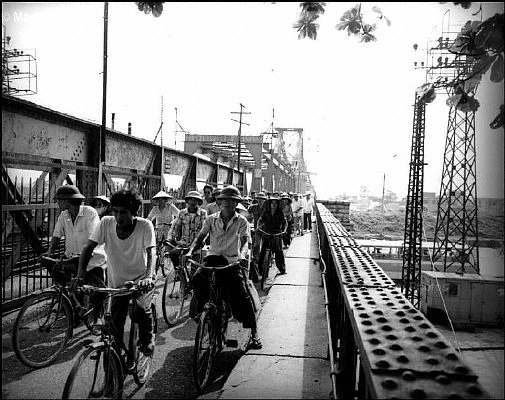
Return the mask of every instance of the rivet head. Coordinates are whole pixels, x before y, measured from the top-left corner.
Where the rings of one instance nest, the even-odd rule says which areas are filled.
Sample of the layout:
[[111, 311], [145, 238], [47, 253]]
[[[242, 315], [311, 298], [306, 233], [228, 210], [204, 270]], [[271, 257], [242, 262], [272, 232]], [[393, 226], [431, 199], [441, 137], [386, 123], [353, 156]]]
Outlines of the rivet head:
[[470, 394], [473, 395], [478, 395], [482, 394], [482, 392], [480, 388], [474, 385], [472, 385], [468, 387], [466, 391]]
[[397, 387], [397, 383], [392, 379], [387, 379], [383, 381], [382, 380], [381, 385], [386, 389], [394, 389]]
[[426, 360], [426, 364], [427, 363], [431, 365], [438, 365], [439, 363], [439, 361], [437, 359], [433, 358], [429, 358]]
[[426, 394], [423, 390], [419, 389], [415, 389], [410, 392], [411, 397], [417, 399], [422, 399], [426, 398]]
[[376, 365], [377, 367], [382, 368], [389, 368], [390, 366], [390, 365], [387, 361], [383, 360], [381, 360], [376, 363]]
[[406, 356], [402, 355], [398, 357], [397, 356], [397, 361], [401, 363], [408, 363], [409, 361], [409, 360]]
[[407, 381], [412, 381], [416, 380], [415, 374], [410, 371], [406, 371], [402, 373], [402, 378]]
[[435, 377], [436, 382], [438, 382], [440, 384], [446, 385], [450, 383], [450, 379], [445, 375], [442, 374]]

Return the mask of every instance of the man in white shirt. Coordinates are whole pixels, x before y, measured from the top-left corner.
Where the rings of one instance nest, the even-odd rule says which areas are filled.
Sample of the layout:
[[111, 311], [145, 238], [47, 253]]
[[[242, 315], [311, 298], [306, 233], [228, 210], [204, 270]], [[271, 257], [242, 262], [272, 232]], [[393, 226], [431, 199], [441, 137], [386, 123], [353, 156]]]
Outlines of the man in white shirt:
[[[140, 196], [132, 191], [121, 190], [111, 195], [111, 203], [114, 215], [103, 217], [97, 228], [90, 237], [87, 244], [83, 251], [79, 261], [79, 267], [78, 278], [82, 278], [83, 272], [90, 261], [92, 253], [97, 246], [104, 245], [108, 256], [108, 286], [114, 288], [122, 285], [127, 281], [136, 281], [142, 289], [136, 296], [131, 318], [139, 324], [139, 334], [140, 350], [147, 356], [152, 356], [154, 349], [154, 322], [152, 316], [151, 305], [154, 293], [155, 274], [154, 267], [156, 258], [155, 253], [155, 236], [153, 224], [149, 220], [136, 216], [142, 203]], [[112, 302], [112, 320], [116, 329], [115, 336], [118, 343], [122, 341], [130, 296], [115, 296]]]
[[158, 200], [158, 205], [154, 206], [148, 215], [147, 219], [154, 223], [155, 220], [155, 227], [157, 246], [159, 246], [162, 240], [167, 239], [172, 224], [174, 220], [179, 214], [179, 210], [172, 202], [173, 196], [163, 191], [159, 191], [151, 200]]
[[301, 225], [301, 221], [303, 217], [303, 208], [302, 201], [299, 197], [298, 193], [294, 193], [293, 196], [293, 201], [291, 205], [293, 212], [293, 226], [294, 232], [300, 234], [298, 235], [303, 235], [303, 231]]
[[314, 205], [314, 201], [311, 197], [311, 193], [307, 190], [305, 197], [306, 198], [302, 200], [303, 212], [303, 218], [304, 230], [307, 231], [311, 232], [312, 228], [312, 212]]
[[[46, 267], [56, 280], [61, 283], [65, 280], [69, 278], [71, 274], [77, 274], [78, 260], [85, 246], [87, 245], [89, 237], [100, 223], [100, 219], [96, 210], [92, 206], [81, 205], [84, 197], [76, 186], [70, 185], [65, 185], [57, 189], [55, 197], [58, 203], [61, 212], [56, 222], [52, 238], [48, 250], [42, 256], [51, 256], [63, 236], [65, 239], [65, 257], [68, 259], [56, 264], [45, 264]], [[105, 279], [106, 257], [103, 245], [95, 248], [93, 252], [84, 277], [86, 282], [91, 284], [103, 286]]]

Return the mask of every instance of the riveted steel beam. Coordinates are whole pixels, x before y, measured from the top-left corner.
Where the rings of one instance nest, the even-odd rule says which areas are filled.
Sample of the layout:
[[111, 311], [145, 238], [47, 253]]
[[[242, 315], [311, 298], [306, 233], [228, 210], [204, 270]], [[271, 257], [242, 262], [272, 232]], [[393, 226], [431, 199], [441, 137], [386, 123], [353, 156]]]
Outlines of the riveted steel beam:
[[362, 249], [340, 223], [324, 205], [317, 203], [318, 234], [320, 238], [321, 253], [325, 266], [326, 283], [328, 290], [328, 308], [332, 347], [338, 365], [337, 396], [343, 398], [354, 397], [358, 388], [357, 398], [491, 398], [485, 389], [479, 384], [477, 371], [472, 370], [460, 356], [454, 347], [420, 311], [410, 302], [367, 252]]

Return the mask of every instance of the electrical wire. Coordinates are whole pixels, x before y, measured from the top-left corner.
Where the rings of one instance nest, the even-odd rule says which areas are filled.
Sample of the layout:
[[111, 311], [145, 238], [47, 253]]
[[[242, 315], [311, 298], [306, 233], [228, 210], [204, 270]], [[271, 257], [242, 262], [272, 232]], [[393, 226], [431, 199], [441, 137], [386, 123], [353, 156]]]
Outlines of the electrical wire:
[[[446, 306], [445, 300], [443, 296], [437, 276], [435, 274], [435, 279], [439, 293], [441, 298], [445, 313], [449, 322], [450, 326], [454, 339], [455, 346], [459, 354], [462, 355], [462, 353], [455, 331], [453, 324]], [[431, 269], [432, 271], [436, 271], [434, 265], [431, 251], [428, 247], [428, 254], [430, 259]], [[424, 223], [423, 225], [423, 235], [426, 242], [428, 241], [425, 230]], [[424, 215], [422, 211], [421, 216], [424, 220]], [[422, 249], [422, 242], [421, 247]]]

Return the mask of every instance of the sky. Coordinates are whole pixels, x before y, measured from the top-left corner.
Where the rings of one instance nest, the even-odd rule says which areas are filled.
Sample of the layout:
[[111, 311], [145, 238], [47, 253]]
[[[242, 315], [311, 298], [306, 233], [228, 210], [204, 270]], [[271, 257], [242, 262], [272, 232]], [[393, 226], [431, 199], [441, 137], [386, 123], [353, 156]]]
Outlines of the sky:
[[[153, 141], [163, 118], [163, 145], [182, 150], [184, 137], [176, 123], [176, 108], [179, 125], [190, 134], [238, 134], [237, 113], [242, 103], [249, 114], [243, 116], [242, 135], [258, 135], [271, 127], [303, 128], [305, 160], [318, 198], [332, 198], [341, 194], [358, 195], [362, 185], [372, 194], [381, 195], [383, 186], [401, 198], [407, 196], [415, 89], [425, 82], [425, 72], [414, 68], [414, 61], [426, 58], [427, 43], [438, 38], [449, 25], [462, 24], [479, 9], [480, 3], [474, 3], [469, 11], [449, 3], [423, 2], [361, 3], [365, 22], [377, 23], [376, 42], [366, 43], [335, 29], [341, 15], [357, 3], [327, 3], [325, 14], [320, 17], [317, 40], [299, 39], [294, 26], [300, 9], [298, 2], [280, 3], [259, 2], [221, 3], [164, 3], [164, 13], [158, 18], [140, 12], [134, 3], [110, 3], [108, 38], [107, 125], [111, 127], [111, 113], [115, 113], [115, 130], [126, 133], [130, 121], [133, 135]], [[37, 61], [37, 93], [24, 99], [79, 118], [101, 123], [102, 107], [103, 32], [103, 3], [3, 3], [2, 8], [3, 24], [12, 49], [35, 49]], [[476, 116], [477, 187], [478, 197], [504, 197], [504, 131], [488, 128], [503, 101], [503, 83], [492, 83], [486, 75], [475, 96], [482, 105]], [[449, 108], [442, 93], [426, 109], [426, 126], [424, 191], [439, 193]], [[503, 11], [503, 3], [482, 3], [483, 19]], [[390, 27], [370, 9], [377, 5], [391, 22]], [[420, 45], [414, 52], [413, 43]]]

